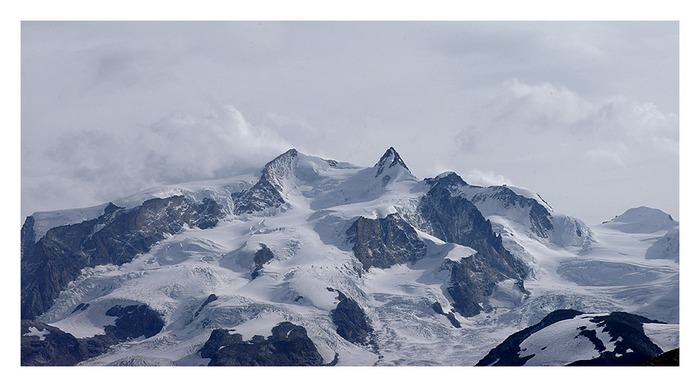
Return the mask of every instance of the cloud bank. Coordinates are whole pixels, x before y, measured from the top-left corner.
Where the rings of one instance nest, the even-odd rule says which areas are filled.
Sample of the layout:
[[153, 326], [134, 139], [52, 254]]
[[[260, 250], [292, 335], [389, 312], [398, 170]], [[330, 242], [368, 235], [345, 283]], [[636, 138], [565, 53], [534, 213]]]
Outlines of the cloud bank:
[[71, 199], [77, 206], [87, 206], [118, 198], [153, 186], [182, 182], [222, 178], [253, 168], [257, 170], [272, 156], [280, 153], [293, 146], [273, 130], [249, 123], [235, 107], [227, 105], [200, 115], [174, 114], [163, 118], [140, 131], [104, 132], [81, 130], [62, 133], [42, 154], [43, 158], [28, 160], [25, 168], [29, 169], [38, 164], [52, 166], [48, 174], [31, 174], [31, 170], [27, 172], [24, 183], [26, 187], [23, 197], [29, 203], [44, 203], [47, 209], [59, 209], [71, 202], [60, 202], [59, 197], [71, 197], [73, 192], [79, 196]]
[[[663, 112], [654, 104], [620, 96], [610, 98], [590, 99], [564, 86], [548, 83], [528, 84], [515, 79], [503, 83], [481, 102], [471, 107], [464, 129], [455, 135], [454, 163], [486, 169], [492, 160], [501, 160], [501, 171], [507, 171], [512, 184], [530, 187], [549, 186], [548, 192], [542, 194], [550, 197], [556, 208], [569, 213], [576, 213], [576, 206], [596, 207], [600, 201], [621, 209], [631, 201], [664, 207], [663, 203], [665, 199], [677, 200], [678, 174], [679, 124], [677, 114]], [[568, 197], [580, 196], [575, 204]]]
[[474, 183], [514, 184], [536, 190], [558, 210], [594, 223], [609, 218], [633, 206], [648, 205], [678, 216], [678, 23], [669, 22], [23, 22], [22, 35], [22, 217], [37, 211], [99, 204], [153, 185], [222, 177], [241, 169], [257, 168], [291, 146], [309, 154], [371, 166], [389, 145], [395, 147], [417, 177], [432, 177], [444, 170], [453, 170]]

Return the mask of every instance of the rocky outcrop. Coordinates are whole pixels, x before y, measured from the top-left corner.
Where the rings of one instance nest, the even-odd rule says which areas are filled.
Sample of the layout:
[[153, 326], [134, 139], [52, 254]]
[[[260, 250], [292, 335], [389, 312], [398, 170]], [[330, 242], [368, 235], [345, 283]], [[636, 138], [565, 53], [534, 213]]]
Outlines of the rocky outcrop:
[[478, 206], [480, 202], [485, 202], [492, 200], [499, 203], [499, 210], [505, 213], [511, 209], [521, 209], [527, 213], [530, 224], [530, 230], [536, 235], [542, 238], [548, 238], [554, 227], [551, 220], [552, 215], [547, 208], [534, 199], [519, 195], [507, 186], [492, 186], [494, 187], [483, 188], [479, 189], [476, 194], [469, 199]]
[[519, 357], [520, 345], [524, 340], [533, 334], [557, 322], [569, 319], [582, 314], [583, 312], [567, 309], [569, 310], [557, 310], [550, 313], [538, 323], [513, 334], [502, 343], [492, 350], [482, 359], [475, 365], [480, 366], [497, 366], [501, 365], [508, 366], [520, 366], [525, 364], [534, 354], [524, 358]]
[[385, 152], [378, 162], [374, 166], [377, 170], [375, 177], [380, 176], [386, 170], [398, 165], [398, 166], [403, 168], [407, 171], [410, 172], [410, 171], [396, 150], [392, 146], [385, 151]]
[[261, 271], [264, 265], [269, 262], [274, 258], [274, 254], [266, 245], [261, 243], [260, 248], [254, 255], [253, 259], [255, 266], [255, 268], [251, 275], [251, 278], [254, 279], [258, 277], [261, 273]]
[[665, 352], [660, 355], [649, 360], [644, 361], [638, 364], [640, 366], [680, 366], [680, 361], [679, 348], [678, 348]]
[[284, 180], [293, 174], [293, 164], [299, 153], [295, 149], [291, 149], [266, 164], [262, 171], [261, 178], [250, 189], [232, 194], [232, 198], [234, 203], [234, 214], [239, 215], [256, 213], [271, 208], [278, 208], [286, 203], [282, 195], [284, 191]]
[[421, 199], [416, 210], [418, 216], [416, 217], [417, 227], [444, 241], [460, 244], [478, 249], [473, 245], [485, 242], [484, 246], [498, 246], [497, 237], [492, 229], [490, 221], [486, 220], [476, 206], [466, 198], [456, 193], [454, 195], [452, 189], [441, 181], [430, 189]]
[[490, 252], [486, 254], [479, 253], [463, 258], [458, 262], [450, 261], [445, 263], [450, 267], [450, 279], [447, 285], [447, 291], [453, 301], [453, 308], [460, 314], [465, 317], [475, 316], [484, 310], [490, 311], [489, 298], [493, 293], [497, 283], [509, 279], [516, 279], [519, 290], [524, 294], [528, 293], [524, 287], [522, 279], [525, 275], [513, 268], [508, 260], [504, 259], [501, 254], [489, 249], [485, 250]]
[[39, 366], [43, 365], [52, 366], [61, 366], [74, 365], [86, 359], [84, 344], [72, 335], [64, 332], [59, 329], [40, 322], [26, 320], [22, 320], [21, 325], [21, 366]]
[[207, 298], [198, 309], [194, 314], [195, 318], [199, 316], [199, 315], [206, 306], [212, 302], [216, 301], [219, 297], [212, 293]]
[[21, 257], [25, 256], [29, 252], [36, 241], [36, 235], [34, 227], [35, 225], [35, 218], [32, 216], [28, 216], [25, 221], [21, 229]]
[[425, 243], [420, 239], [412, 226], [396, 214], [392, 214], [384, 218], [370, 219], [360, 217], [345, 231], [349, 242], [353, 245], [352, 250], [356, 258], [361, 262], [363, 268], [366, 272], [370, 267], [387, 268], [397, 264], [414, 262], [426, 256], [427, 250]]
[[[32, 320], [21, 320], [21, 366], [64, 366], [75, 365], [90, 358], [103, 354], [113, 345], [136, 338], [143, 337], [148, 338], [157, 334], [162, 330], [164, 323], [159, 314], [146, 305], [132, 305], [124, 307], [117, 305], [107, 311], [106, 315], [116, 317], [114, 325], [105, 326], [105, 334], [87, 338], [78, 338], [57, 328], [44, 323]], [[89, 308], [88, 304], [82, 304], [81, 308]]]
[[[156, 243], [180, 231], [185, 224], [190, 227], [207, 228], [215, 226], [223, 213], [220, 205], [210, 199], [206, 199], [201, 203], [195, 203], [182, 196], [175, 196], [163, 199], [158, 198], [147, 200], [139, 206], [131, 209], [121, 208], [110, 203], [100, 217], [75, 224], [59, 226], [48, 230], [44, 236], [35, 243], [29, 243], [31, 234], [28, 230], [22, 234], [27, 237], [22, 242], [21, 275], [21, 318], [32, 319], [49, 309], [59, 293], [67, 284], [78, 276], [83, 268], [107, 264], [120, 265], [131, 261], [136, 255], [147, 252]], [[30, 219], [29, 217], [23, 229], [29, 229]]]
[[418, 215], [412, 218], [419, 228], [445, 241], [459, 244], [473, 248], [477, 253], [471, 256], [463, 258], [458, 262], [449, 262], [451, 273], [447, 291], [454, 301], [453, 305], [456, 311], [466, 317], [474, 316], [488, 306], [488, 299], [497, 283], [506, 279], [514, 279], [521, 284], [521, 291], [526, 292], [521, 283], [527, 274], [527, 267], [505, 249], [501, 237], [493, 232], [490, 221], [486, 220], [476, 206], [469, 200], [454, 190], [455, 184], [463, 183], [457, 175], [449, 175], [444, 179], [431, 181], [432, 187], [420, 201], [416, 211]]
[[431, 304], [431, 308], [438, 314], [446, 316], [452, 325], [456, 328], [461, 328], [461, 324], [460, 323], [456, 318], [453, 312], [444, 312], [439, 302], [433, 302], [435, 303]]
[[248, 213], [250, 214], [264, 210], [268, 208], [278, 208], [285, 203], [279, 191], [263, 176], [254, 186], [245, 191], [233, 193], [232, 197], [234, 204], [234, 214], [239, 215]]
[[[339, 302], [336, 307], [331, 312], [331, 317], [333, 322], [337, 327], [336, 332], [346, 340], [354, 344], [363, 345], [372, 344], [373, 329], [365, 313], [356, 301], [346, 296], [340, 291], [336, 290]], [[333, 292], [333, 289], [328, 290]]]
[[282, 322], [272, 329], [272, 335], [266, 338], [258, 334], [248, 341], [243, 341], [241, 335], [230, 330], [224, 329], [217, 329], [212, 332], [209, 338], [200, 351], [201, 357], [210, 359], [209, 366], [318, 366], [323, 365], [323, 359], [317, 350], [314, 344], [308, 336], [304, 327], [287, 322]]
[[[601, 353], [598, 358], [575, 361], [571, 365], [609, 366], [614, 365], [635, 365], [660, 355], [664, 352], [646, 336], [643, 325], [645, 323], [660, 323], [659, 321], [651, 320], [642, 316], [621, 312], [613, 312], [608, 315], [594, 317], [590, 321], [606, 327], [602, 330], [610, 336], [610, 342], [615, 342], [614, 351], [607, 351], [604, 346], [600, 344], [596, 345], [596, 349]], [[582, 331], [578, 334], [587, 336], [596, 335], [596, 331], [578, 328]], [[596, 340], [591, 340], [595, 344]]]
[[[558, 310], [549, 314], [539, 323], [511, 335], [475, 365], [480, 366], [492, 365], [497, 366], [544, 365], [561, 365], [559, 364], [547, 364], [547, 359], [556, 359], [556, 361], [569, 361], [567, 365], [617, 366], [638, 365], [655, 358], [664, 352], [645, 334], [643, 323], [661, 323], [641, 316], [622, 312], [615, 312], [605, 315], [587, 315], [575, 310]], [[557, 328], [547, 329], [555, 324], [559, 324]], [[598, 356], [591, 356], [591, 351], [597, 352]], [[589, 347], [595, 348], [592, 350], [582, 350]], [[580, 348], [571, 352], [570, 348]], [[587, 345], [581, 344], [588, 341]], [[542, 343], [548, 343], [544, 347]], [[569, 321], [568, 325], [563, 323]], [[537, 333], [538, 338], [534, 338]]]
[[124, 306], [116, 305], [107, 311], [105, 315], [116, 317], [115, 324], [105, 327], [105, 331], [108, 336], [112, 336], [121, 341], [138, 338], [142, 336], [146, 338], [152, 337], [160, 332], [164, 326], [164, 322], [158, 313], [153, 310], [146, 305], [134, 305]]

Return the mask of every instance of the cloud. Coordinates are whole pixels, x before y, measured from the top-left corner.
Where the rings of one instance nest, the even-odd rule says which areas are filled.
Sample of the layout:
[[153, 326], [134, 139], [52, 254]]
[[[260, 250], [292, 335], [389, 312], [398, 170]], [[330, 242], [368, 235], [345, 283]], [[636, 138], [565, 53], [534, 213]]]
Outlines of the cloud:
[[164, 118], [139, 135], [133, 142], [137, 147], [145, 175], [154, 174], [166, 182], [171, 182], [207, 178], [219, 178], [238, 169], [252, 167], [269, 160], [269, 156], [279, 154], [291, 146], [276, 133], [268, 128], [253, 125], [247, 121], [241, 112], [231, 105], [227, 105], [218, 109], [209, 111], [205, 116], [175, 115]]
[[[601, 207], [600, 202], [610, 207], [625, 208], [633, 197], [634, 201], [675, 213], [678, 199], [679, 129], [677, 112], [664, 112], [655, 104], [620, 95], [609, 97], [586, 95], [563, 85], [546, 82], [530, 84], [519, 80], [511, 80], [501, 84], [476, 103], [465, 108], [463, 129], [457, 133], [451, 146], [453, 160], [439, 160], [444, 164], [470, 171], [494, 171], [505, 176], [515, 184], [538, 191], [559, 211], [584, 218], [603, 219], [610, 215]], [[476, 173], [473, 178], [484, 178], [484, 183], [495, 184], [503, 183], [493, 176]]]
[[678, 156], [678, 118], [676, 114], [662, 112], [654, 104], [641, 102], [622, 96], [604, 99], [594, 99], [588, 98], [564, 86], [548, 83], [528, 84], [515, 79], [503, 83], [482, 101], [472, 107], [465, 129], [456, 136], [457, 144], [476, 151], [475, 156], [488, 152], [499, 154], [506, 158], [521, 155], [521, 160], [529, 158], [537, 162], [540, 155], [552, 156], [559, 153], [561, 159], [575, 159], [580, 161], [588, 159], [606, 160], [620, 166], [625, 165], [625, 159], [646, 158], [653, 149], [658, 157]]
[[[678, 170], [678, 23], [406, 22], [22, 22], [22, 209], [54, 209], [59, 199], [30, 200], [29, 189], [40, 189], [42, 177], [57, 184], [54, 196], [71, 206], [84, 205], [159, 183], [223, 176], [233, 169], [257, 167], [288, 148], [362, 165], [372, 165], [388, 146], [396, 146], [417, 177], [435, 176], [434, 166], [441, 165], [465, 175], [468, 170], [492, 171], [546, 195], [564, 185], [586, 181], [591, 185], [613, 170], [637, 171], [645, 161]], [[580, 199], [566, 198], [577, 207]], [[612, 145], [625, 144], [624, 152]]]
[[472, 185], [488, 186], [501, 185], [513, 185], [512, 181], [506, 177], [502, 175], [496, 173], [492, 171], [483, 171], [476, 169], [470, 169], [464, 178], [466, 182]]
[[586, 157], [591, 161], [596, 162], [601, 161], [606, 162], [611, 162], [619, 167], [625, 167], [625, 158], [629, 152], [627, 147], [625, 144], [617, 142], [618, 143], [608, 144], [600, 148], [590, 149], [585, 152]]
[[221, 178], [249, 168], [260, 168], [263, 164], [292, 146], [272, 128], [251, 124], [234, 106], [226, 105], [199, 115], [179, 114], [174, 113], [161, 119], [140, 131], [133, 130], [120, 132], [72, 131], [62, 134], [45, 152], [47, 164], [52, 166], [49, 177], [36, 162], [25, 165], [25, 174], [28, 178], [23, 179], [23, 195], [27, 206], [44, 203], [45, 209], [56, 209], [69, 204], [41, 198], [50, 185], [52, 195], [58, 197], [69, 197], [72, 202], [87, 206], [115, 199], [155, 185]]

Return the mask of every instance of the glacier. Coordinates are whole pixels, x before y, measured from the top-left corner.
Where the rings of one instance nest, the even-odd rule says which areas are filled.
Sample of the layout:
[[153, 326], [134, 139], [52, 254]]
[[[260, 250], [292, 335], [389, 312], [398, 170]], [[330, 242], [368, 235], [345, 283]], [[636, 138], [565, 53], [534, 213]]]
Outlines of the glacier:
[[[90, 208], [37, 213], [28, 218], [22, 231], [23, 276], [37, 275], [44, 258], [35, 247], [47, 242], [77, 245], [69, 251], [87, 262], [38, 307], [22, 310], [28, 332], [43, 332], [51, 326], [82, 341], [110, 334], [121, 317], [107, 315], [114, 307], [145, 306], [160, 317], [164, 326], [155, 334], [128, 338], [110, 345], [97, 355], [79, 360], [78, 365], [208, 365], [210, 361], [201, 351], [214, 332], [228, 332], [243, 343], [260, 345], [300, 326], [321, 356], [313, 363], [343, 366], [473, 366], [507, 337], [534, 324], [555, 310], [572, 309], [593, 313], [628, 312], [667, 323], [667, 329], [655, 328], [665, 347], [678, 336], [679, 306], [679, 259], [647, 253], [661, 250], [665, 234], [679, 226], [656, 211], [640, 209], [600, 225], [587, 225], [578, 219], [556, 212], [540, 195], [528, 189], [505, 186], [483, 187], [470, 185], [453, 172], [422, 180], [414, 176], [394, 148], [389, 148], [373, 167], [363, 167], [289, 150], [263, 167], [259, 175], [244, 174], [226, 179], [158, 187]], [[371, 330], [371, 342], [353, 342], [340, 334], [333, 313], [345, 298], [357, 304]], [[116, 239], [116, 244], [143, 242], [144, 234], [152, 238], [127, 259], [94, 261], [97, 241]], [[111, 230], [129, 228], [110, 219], [138, 212], [144, 221], [124, 235]], [[23, 287], [23, 305], [29, 305], [35, 290]], [[157, 198], [171, 206], [143, 207]], [[48, 337], [43, 333], [23, 336], [23, 340]], [[558, 366], [566, 359], [548, 361]]]

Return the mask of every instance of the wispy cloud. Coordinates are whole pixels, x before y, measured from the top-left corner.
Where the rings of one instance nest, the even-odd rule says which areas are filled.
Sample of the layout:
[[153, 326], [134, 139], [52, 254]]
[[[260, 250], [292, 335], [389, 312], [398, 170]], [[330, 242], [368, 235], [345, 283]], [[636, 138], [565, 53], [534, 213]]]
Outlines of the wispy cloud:
[[[46, 175], [33, 174], [31, 170], [26, 172], [25, 193], [28, 200], [39, 200], [49, 192], [52, 197], [70, 197], [82, 205], [94, 204], [123, 196], [156, 185], [198, 180], [221, 178], [249, 168], [259, 168], [273, 157], [293, 146], [271, 128], [251, 124], [234, 106], [227, 105], [198, 115], [172, 114], [143, 129], [118, 132], [72, 131], [64, 133], [47, 149], [45, 161], [54, 166], [50, 180]], [[66, 205], [49, 198], [42, 198], [49, 205]]]
[[492, 171], [483, 171], [476, 169], [469, 170], [464, 178], [466, 182], [472, 185], [490, 186], [499, 185], [513, 185], [513, 182], [505, 176], [498, 174]]

